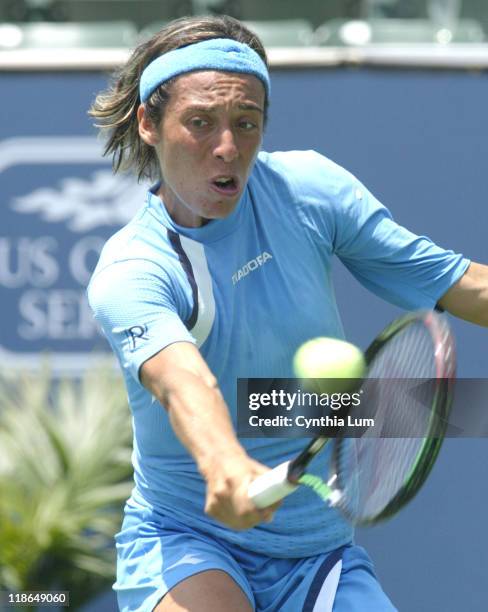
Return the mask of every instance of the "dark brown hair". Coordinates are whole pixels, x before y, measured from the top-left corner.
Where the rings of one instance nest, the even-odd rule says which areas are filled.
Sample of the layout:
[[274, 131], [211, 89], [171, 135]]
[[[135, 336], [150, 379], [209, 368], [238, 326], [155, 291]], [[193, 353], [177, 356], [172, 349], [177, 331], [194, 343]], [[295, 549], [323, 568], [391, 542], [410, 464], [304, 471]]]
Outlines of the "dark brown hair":
[[[159, 164], [154, 148], [141, 140], [138, 130], [137, 111], [140, 104], [139, 89], [140, 76], [147, 65], [156, 58], [169, 51], [205, 40], [216, 38], [229, 38], [248, 45], [267, 63], [266, 53], [262, 44], [258, 37], [237, 20], [228, 16], [202, 16], [197, 17], [184, 17], [170, 23], [148, 40], [142, 43], [136, 48], [127, 62], [120, 70], [116, 72], [108, 89], [99, 93], [88, 113], [97, 120], [96, 124], [107, 136], [104, 155], [113, 154], [113, 170], [134, 170], [139, 180], [143, 178], [156, 179], [160, 174]], [[172, 81], [168, 81], [154, 91], [145, 104], [145, 112], [155, 126], [159, 126], [169, 99]], [[265, 100], [265, 116], [269, 103]]]

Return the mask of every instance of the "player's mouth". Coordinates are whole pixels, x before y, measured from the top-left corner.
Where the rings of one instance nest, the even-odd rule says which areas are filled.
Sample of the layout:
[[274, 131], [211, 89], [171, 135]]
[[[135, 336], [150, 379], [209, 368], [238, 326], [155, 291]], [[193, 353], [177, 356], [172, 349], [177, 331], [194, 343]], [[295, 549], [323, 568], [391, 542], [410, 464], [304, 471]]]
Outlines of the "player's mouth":
[[239, 181], [237, 177], [233, 175], [221, 175], [216, 177], [211, 180], [211, 186], [212, 190], [222, 195], [229, 196], [234, 196], [238, 194], [239, 190]]

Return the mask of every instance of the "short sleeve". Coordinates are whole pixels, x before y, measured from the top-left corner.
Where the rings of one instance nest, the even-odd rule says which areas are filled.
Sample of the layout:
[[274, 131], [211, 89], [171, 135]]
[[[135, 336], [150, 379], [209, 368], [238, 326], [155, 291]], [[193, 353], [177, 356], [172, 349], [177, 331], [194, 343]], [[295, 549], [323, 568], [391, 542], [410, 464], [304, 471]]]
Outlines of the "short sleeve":
[[184, 341], [196, 343], [183, 321], [184, 305], [182, 297], [174, 287], [169, 277], [162, 268], [148, 261], [136, 260], [127, 260], [111, 264], [95, 274], [88, 287], [88, 301], [94, 314], [124, 370], [129, 371], [135, 379], [139, 382], [139, 370], [143, 363], [167, 346], [175, 342]]
[[389, 211], [350, 173], [317, 153], [307, 152], [298, 184], [303, 220], [313, 234], [316, 242], [330, 253], [335, 253], [362, 285], [382, 298], [405, 309], [433, 308], [446, 291], [463, 275], [471, 262], [461, 255], [437, 246], [428, 237], [416, 235], [394, 221]]
[[367, 288], [379, 296], [405, 309], [434, 308], [437, 302], [454, 283], [464, 274], [470, 262], [461, 255], [437, 246], [428, 237], [416, 235], [398, 224], [393, 220], [389, 211], [375, 199], [362, 184], [354, 180], [346, 197], [336, 226], [334, 251], [351, 273]]

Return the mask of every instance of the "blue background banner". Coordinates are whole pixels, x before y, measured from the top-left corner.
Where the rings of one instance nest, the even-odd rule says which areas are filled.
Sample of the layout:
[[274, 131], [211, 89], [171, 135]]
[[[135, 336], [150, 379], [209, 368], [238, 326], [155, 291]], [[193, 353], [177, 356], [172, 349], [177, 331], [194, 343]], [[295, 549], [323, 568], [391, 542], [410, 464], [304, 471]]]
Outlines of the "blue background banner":
[[[3, 120], [0, 129], [0, 295], [3, 324], [0, 333], [1, 366], [37, 363], [40, 350], [57, 353], [63, 366], [74, 370], [96, 351], [106, 350], [106, 344], [94, 327], [84, 301], [84, 287], [103, 241], [130, 217], [143, 202], [144, 190], [129, 177], [113, 178], [86, 112], [97, 91], [106, 86], [107, 75], [95, 72], [1, 73], [2, 109]], [[351, 68], [317, 68], [302, 70], [273, 70], [273, 92], [264, 149], [315, 149], [348, 168], [391, 210], [395, 219], [403, 225], [477, 261], [488, 262], [486, 181], [488, 153], [487, 72]], [[488, 593], [485, 576], [488, 565], [488, 533], [484, 509], [488, 504], [485, 470], [487, 455], [486, 440], [447, 440], [428, 483], [411, 505], [391, 523], [358, 533], [358, 541], [366, 545], [375, 561], [381, 582], [400, 610], [482, 611], [488, 609]], [[348, 338], [363, 348], [400, 310], [376, 298], [356, 283], [338, 262], [335, 270], [336, 290]], [[487, 378], [486, 330], [453, 320], [459, 355], [460, 377]]]

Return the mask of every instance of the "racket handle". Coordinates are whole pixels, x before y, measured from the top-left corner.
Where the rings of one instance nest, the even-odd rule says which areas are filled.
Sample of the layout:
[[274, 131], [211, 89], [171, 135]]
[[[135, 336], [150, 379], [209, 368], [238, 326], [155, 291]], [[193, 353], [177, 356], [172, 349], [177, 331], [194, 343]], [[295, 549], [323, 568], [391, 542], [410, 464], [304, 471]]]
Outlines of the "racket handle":
[[290, 460], [281, 464], [270, 471], [258, 477], [249, 485], [248, 492], [249, 497], [253, 501], [257, 508], [265, 508], [282, 499], [297, 489], [297, 485], [290, 483], [288, 479], [288, 469]]

